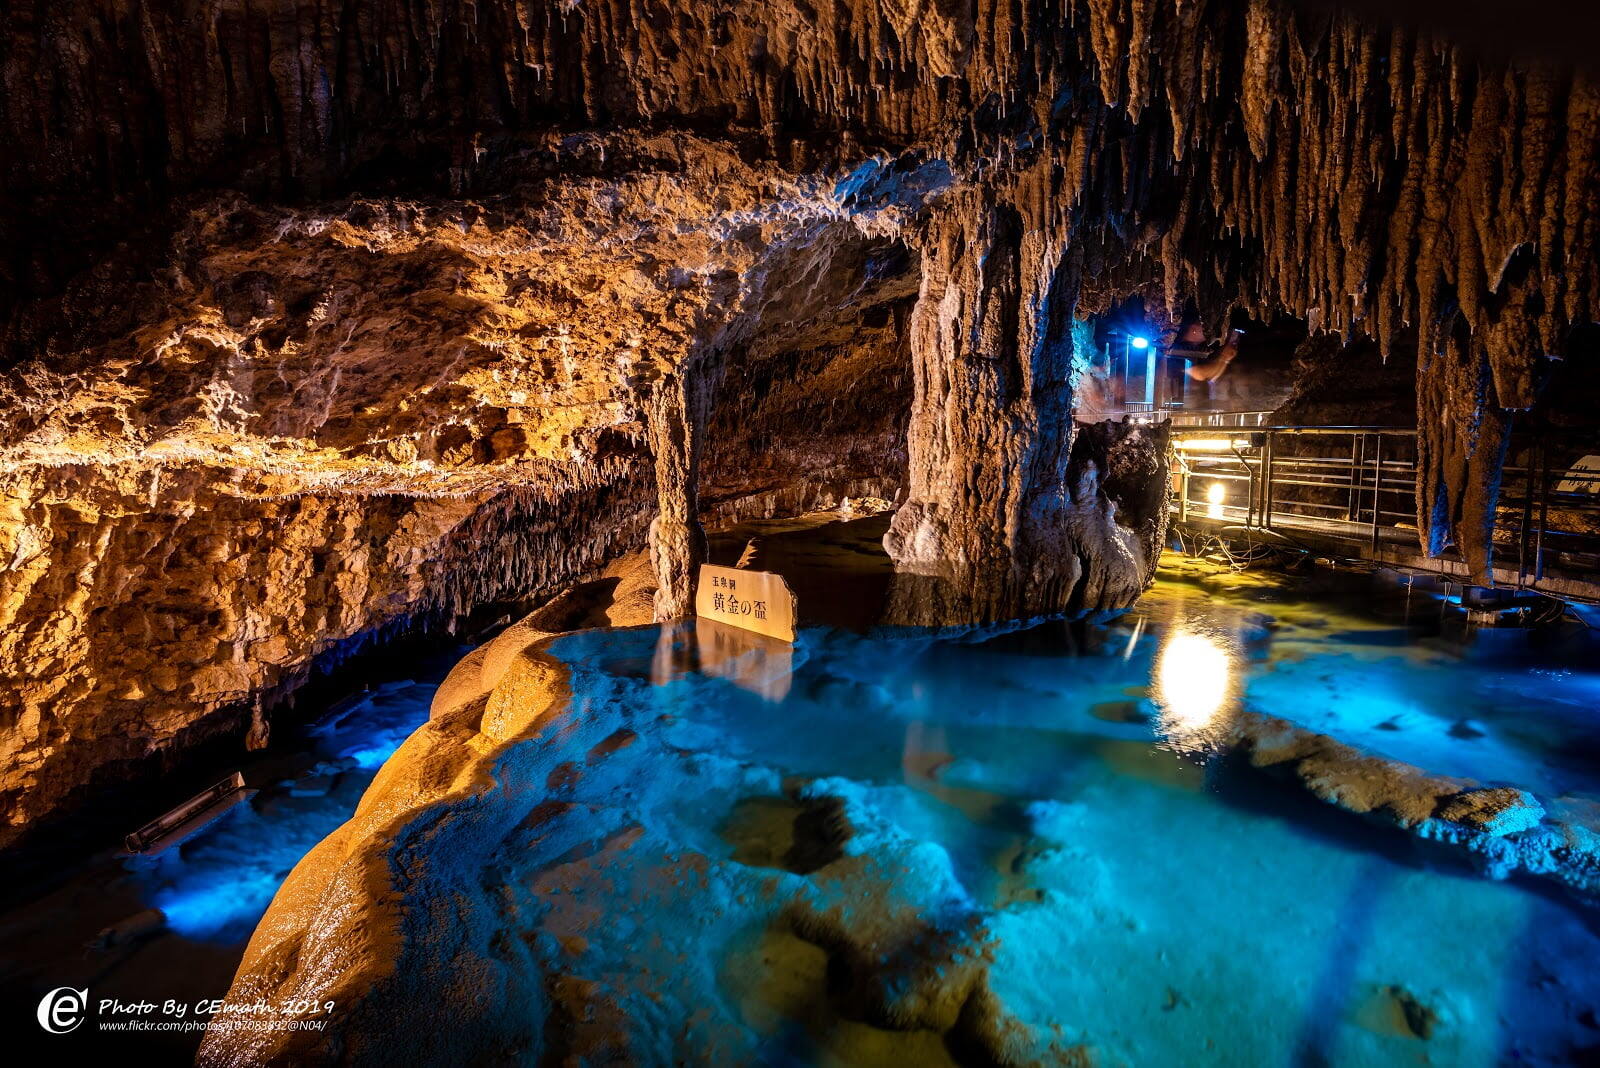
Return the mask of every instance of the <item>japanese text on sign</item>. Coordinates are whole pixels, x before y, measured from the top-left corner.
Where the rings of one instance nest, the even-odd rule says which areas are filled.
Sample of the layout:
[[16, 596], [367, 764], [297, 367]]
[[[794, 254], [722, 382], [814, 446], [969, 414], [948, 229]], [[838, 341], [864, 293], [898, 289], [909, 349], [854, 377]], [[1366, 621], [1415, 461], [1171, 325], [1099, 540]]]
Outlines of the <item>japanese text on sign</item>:
[[788, 641], [794, 640], [795, 605], [793, 593], [781, 576], [770, 572], [743, 570], [712, 565], [702, 565], [696, 599], [696, 611], [698, 615]]

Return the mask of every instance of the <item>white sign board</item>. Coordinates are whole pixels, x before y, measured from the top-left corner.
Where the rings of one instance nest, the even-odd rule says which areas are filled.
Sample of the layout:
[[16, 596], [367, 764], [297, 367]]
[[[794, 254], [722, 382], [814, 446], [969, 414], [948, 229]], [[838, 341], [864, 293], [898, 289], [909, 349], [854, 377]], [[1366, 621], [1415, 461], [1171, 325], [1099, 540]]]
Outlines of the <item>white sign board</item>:
[[796, 603], [794, 595], [783, 578], [776, 573], [701, 564], [695, 604], [697, 616], [790, 642], [795, 640]]
[[1587, 455], [1575, 463], [1563, 479], [1556, 484], [1556, 491], [1562, 493], [1577, 493], [1600, 494], [1600, 456]]

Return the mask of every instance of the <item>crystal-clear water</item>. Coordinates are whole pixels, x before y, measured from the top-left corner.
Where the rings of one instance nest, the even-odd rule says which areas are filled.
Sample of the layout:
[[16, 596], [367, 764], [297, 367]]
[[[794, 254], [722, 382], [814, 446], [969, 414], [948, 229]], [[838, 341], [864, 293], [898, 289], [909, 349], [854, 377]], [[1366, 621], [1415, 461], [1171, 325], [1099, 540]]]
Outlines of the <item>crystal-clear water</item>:
[[[1011, 1056], [1041, 1063], [1087, 1050], [1095, 1065], [1581, 1063], [1600, 1047], [1600, 921], [1595, 910], [1541, 884], [1488, 881], [1455, 856], [1312, 799], [1215, 752], [1231, 715], [1264, 711], [1435, 773], [1517, 784], [1578, 813], [1600, 800], [1600, 661], [1586, 636], [1481, 633], [1466, 640], [1446, 599], [1395, 581], [1207, 577], [1205, 585], [1164, 579], [1131, 614], [1104, 626], [1049, 624], [1008, 633], [959, 637], [807, 630], [793, 649], [707, 628], [587, 631], [556, 640], [551, 650], [572, 667], [573, 709], [561, 728], [519, 744], [502, 769], [550, 798], [493, 857], [484, 902], [521, 930], [531, 969], [555, 977], [589, 1046], [649, 1061], [681, 1053], [726, 1062], [904, 1064], [971, 1062], [975, 1017], [1004, 1032]], [[159, 864], [102, 865], [5, 922], [13, 949], [44, 968], [30, 983], [90, 983], [107, 994], [219, 997], [249, 933], [292, 864], [350, 814], [381, 763], [425, 717], [440, 670], [389, 685], [305, 737], [300, 754], [257, 797]], [[168, 914], [169, 932], [104, 958], [77, 949], [89, 931], [152, 905]], [[989, 1000], [972, 997], [974, 966]]]
[[380, 766], [426, 718], [437, 681], [409, 679], [383, 684], [335, 718], [309, 728], [297, 774], [267, 784], [251, 804], [237, 806], [203, 834], [183, 846], [175, 857], [148, 862], [136, 857], [127, 862], [147, 902], [165, 913], [170, 929], [185, 938], [237, 943], [246, 940], [291, 868], [311, 848], [349, 818]]
[[[1017, 1052], [1042, 1061], [1082, 1045], [1098, 1064], [1471, 1064], [1576, 1062], [1600, 1049], [1600, 923], [1594, 910], [1538, 885], [1486, 880], [1454, 856], [1320, 802], [1213, 753], [1220, 726], [1240, 709], [1265, 711], [1437, 773], [1513, 783], [1580, 807], [1600, 797], [1594, 673], [1584, 640], [1542, 649], [1526, 634], [1453, 637], [1442, 598], [1381, 581], [1297, 596], [1291, 583], [1229, 589], [1164, 582], [1131, 614], [1108, 626], [1049, 625], [982, 639], [806, 631], [795, 650], [651, 628], [577, 633], [552, 645], [574, 673], [574, 719], [536, 764], [540, 775], [569, 757], [554, 795], [582, 810], [550, 818], [559, 851], [518, 840], [497, 858], [521, 916], [554, 942], [539, 966], [596, 983], [636, 1043], [687, 1042], [690, 1048], [752, 1051], [769, 1062], [928, 1060], [958, 1047], [954, 1032], [888, 1029], [882, 1006], [979, 958]], [[661, 998], [702, 1020], [687, 1038], [660, 1031]], [[882, 976], [840, 980], [839, 963], [882, 954]], [[833, 805], [826, 835], [810, 843], [819, 800]]]
[[[195, 836], [157, 858], [128, 857], [105, 851], [89, 858], [46, 893], [0, 912], [0, 991], [13, 1006], [32, 1008], [44, 992], [62, 986], [93, 989], [95, 998], [192, 1004], [223, 997], [250, 935], [288, 872], [315, 844], [348, 819], [382, 763], [427, 717], [432, 695], [445, 671], [464, 650], [447, 648], [410, 666], [418, 678], [375, 678], [372, 690], [336, 716], [294, 733], [294, 739], [244, 764], [241, 770], [258, 793]], [[139, 1035], [90, 1033], [87, 1027], [71, 1038], [78, 1053], [97, 1045], [114, 1054], [159, 1050], [179, 1063], [189, 1058], [201, 1039], [199, 1032], [164, 1032]], [[165, 912], [165, 927], [109, 946], [96, 936], [101, 930], [153, 910]], [[22, 1037], [38, 1037], [37, 1027], [28, 1022]]]

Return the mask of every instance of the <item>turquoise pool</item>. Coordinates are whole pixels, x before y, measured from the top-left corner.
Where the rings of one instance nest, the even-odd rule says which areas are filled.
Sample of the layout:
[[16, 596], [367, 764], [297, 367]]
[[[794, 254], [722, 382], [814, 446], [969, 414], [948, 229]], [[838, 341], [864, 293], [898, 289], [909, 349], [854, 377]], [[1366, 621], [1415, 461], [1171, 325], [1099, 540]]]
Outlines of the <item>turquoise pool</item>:
[[680, 1051], [774, 1063], [971, 1063], [998, 1056], [1025, 1063], [1451, 1065], [1579, 1062], [1600, 1046], [1600, 913], [1553, 887], [1483, 878], [1457, 855], [1309, 798], [1218, 751], [1219, 726], [1243, 710], [1264, 710], [1431, 772], [1513, 783], [1580, 807], [1600, 798], [1594, 673], [1569, 635], [1553, 647], [1506, 635], [1453, 636], [1449, 604], [1386, 579], [1331, 583], [1307, 598], [1291, 583], [1220, 580], [1209, 587], [1165, 580], [1130, 614], [1106, 626], [1050, 624], [1008, 633], [951, 637], [807, 630], [793, 650], [691, 628], [580, 632], [552, 644], [574, 676], [571, 720], [505, 762], [505, 775], [545, 777], [549, 807], [494, 854], [496, 906], [531, 952], [526, 966], [583, 984], [582, 1009], [606, 1049]]

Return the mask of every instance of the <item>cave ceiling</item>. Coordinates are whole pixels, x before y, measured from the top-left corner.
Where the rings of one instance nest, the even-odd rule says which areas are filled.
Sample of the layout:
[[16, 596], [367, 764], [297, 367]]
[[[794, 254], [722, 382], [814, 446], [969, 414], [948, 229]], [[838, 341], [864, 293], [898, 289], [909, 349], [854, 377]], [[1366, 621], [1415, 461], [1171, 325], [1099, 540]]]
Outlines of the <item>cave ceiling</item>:
[[[1126, 443], [1074, 441], [1072, 324], [1133, 294], [1156, 316], [1281, 316], [1416, 359], [1421, 537], [1486, 567], [1495, 491], [1509, 430], [1600, 304], [1600, 88], [1592, 65], [1531, 54], [1545, 44], [1513, 18], [1498, 37], [1443, 28], [1424, 5], [1386, 10], [1255, 0], [827, 0], [742, 4], [604, 0], [198, 0], [181, 6], [114, 0], [29, 1], [6, 8], [0, 105], [0, 544], [0, 677], [22, 700], [2, 711], [13, 827], [118, 761], [138, 759], [216, 721], [264, 734], [263, 709], [317, 658], [392, 624], [559, 584], [656, 529], [662, 567], [685, 574], [697, 536], [696, 501], [823, 500], [815, 485], [899, 497], [888, 549], [910, 571], [928, 575], [955, 561], [986, 578], [989, 614], [1117, 606], [1142, 589], [1161, 526], [1135, 523], [1097, 480]], [[1159, 478], [1145, 454], [1129, 468]]]
[[[585, 1], [457, 3], [415, 0], [253, 5], [215, 0], [178, 10], [127, 2], [13, 5], [0, 118], [10, 143], [2, 240], [13, 307], [6, 338], [11, 359], [76, 350], [148, 318], [126, 291], [151, 271], [149, 228], [182, 227], [190, 192], [224, 187], [295, 202], [394, 186], [456, 199], [502, 193], [531, 166], [528, 130], [673, 127], [698, 133], [794, 175], [823, 174], [911, 146], [940, 156], [983, 204], [1016, 211], [1044, 266], [1072, 274], [1056, 298], [1080, 313], [1144, 288], [1169, 309], [1193, 300], [1216, 322], [1229, 307], [1301, 317], [1313, 329], [1417, 347], [1427, 479], [1423, 517], [1446, 516], [1445, 539], [1471, 543], [1510, 411], [1535, 404], [1545, 358], [1562, 354], [1572, 327], [1594, 319], [1600, 95], [1592, 67], [1525, 57], [1552, 20], [1510, 19], [1490, 49], [1481, 5], [1465, 7], [1454, 37], [1434, 4], [1399, 5], [1384, 23], [1367, 9], [1267, 0], [1081, 0], [1016, 4], [857, 0], [752, 5]], [[911, 244], [972, 197], [929, 206]]]

